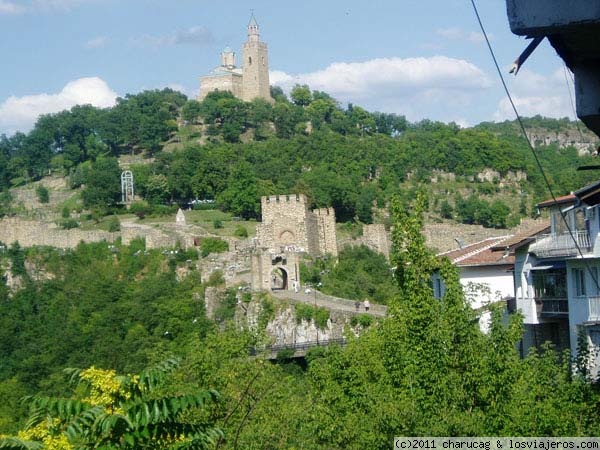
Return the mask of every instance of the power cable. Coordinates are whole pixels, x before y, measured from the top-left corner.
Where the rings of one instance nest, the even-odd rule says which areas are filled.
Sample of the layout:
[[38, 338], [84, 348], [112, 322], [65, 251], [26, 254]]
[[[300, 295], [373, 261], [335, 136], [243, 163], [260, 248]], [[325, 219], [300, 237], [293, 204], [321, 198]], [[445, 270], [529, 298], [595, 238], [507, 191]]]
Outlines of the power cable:
[[[580, 136], [580, 142], [583, 142], [583, 134], [579, 126], [579, 122], [577, 116], [575, 105], [572, 94], [571, 87], [567, 73], [570, 72], [567, 67], [563, 61], [563, 72], [565, 77], [565, 81], [567, 89], [569, 95], [570, 105], [575, 118], [575, 124]], [[574, 86], [574, 80], [572, 80], [573, 84]]]
[[[483, 35], [505, 92], [515, 114], [517, 121], [536, 162], [536, 164], [542, 175], [545, 184], [551, 196], [553, 203], [557, 204], [557, 200], [555, 196], [546, 174], [537, 155], [529, 137], [528, 136], [523, 122], [510, 93], [503, 76], [496, 57], [481, 19], [476, 5], [475, 0], [471, 0], [472, 6]], [[583, 256], [583, 253], [578, 243], [573, 230], [566, 219], [566, 213], [559, 207], [560, 214], [578, 253], [591, 276], [598, 292], [600, 292], [600, 286], [597, 275]]]

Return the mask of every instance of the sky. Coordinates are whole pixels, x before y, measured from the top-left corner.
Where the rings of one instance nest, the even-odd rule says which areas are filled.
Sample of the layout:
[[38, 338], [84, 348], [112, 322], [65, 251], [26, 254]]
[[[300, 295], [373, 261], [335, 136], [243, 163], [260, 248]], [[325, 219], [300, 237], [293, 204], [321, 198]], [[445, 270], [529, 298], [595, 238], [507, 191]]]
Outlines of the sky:
[[[469, 0], [304, 0], [300, 1], [278, 0], [0, 0], [0, 134], [30, 131], [39, 115], [57, 112], [81, 103], [104, 107], [114, 106], [116, 98], [150, 89], [174, 88], [193, 98], [199, 92], [199, 78], [220, 64], [220, 51], [228, 45], [236, 52], [239, 65], [242, 44], [246, 40], [248, 20], [253, 12], [260, 26], [261, 40], [268, 43], [271, 85], [280, 85], [287, 93], [297, 83], [331, 94], [344, 108], [349, 102], [365, 109], [399, 114], [414, 122], [424, 119], [456, 123], [465, 127], [488, 121], [511, 120], [515, 118], [506, 97]], [[504, 0], [476, 0], [481, 18], [520, 115], [574, 118], [572, 75], [546, 40], [538, 47], [516, 77], [507, 72], [529, 41], [510, 32]]]

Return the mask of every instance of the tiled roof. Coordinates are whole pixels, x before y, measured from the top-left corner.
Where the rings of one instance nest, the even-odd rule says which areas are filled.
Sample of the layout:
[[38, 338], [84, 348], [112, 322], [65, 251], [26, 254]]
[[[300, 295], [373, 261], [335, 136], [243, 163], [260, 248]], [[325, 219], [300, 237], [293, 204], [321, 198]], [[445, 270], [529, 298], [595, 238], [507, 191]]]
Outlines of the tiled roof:
[[494, 251], [501, 251], [518, 247], [534, 240], [536, 235], [544, 233], [548, 233], [550, 229], [550, 223], [544, 222], [538, 225], [523, 232], [515, 234], [507, 239], [500, 242], [496, 245], [491, 248]]
[[567, 195], [566, 195], [552, 199], [541, 202], [536, 205], [538, 208], [542, 208], [551, 206], [556, 205], [568, 203], [574, 203], [576, 200], [576, 196], [572, 193]]
[[493, 248], [497, 248], [514, 237], [512, 234], [508, 236], [489, 238], [479, 242], [465, 246], [463, 248], [442, 253], [438, 255], [447, 257], [455, 264], [459, 266], [503, 265], [510, 265], [514, 264], [514, 256], [501, 251], [493, 251]]

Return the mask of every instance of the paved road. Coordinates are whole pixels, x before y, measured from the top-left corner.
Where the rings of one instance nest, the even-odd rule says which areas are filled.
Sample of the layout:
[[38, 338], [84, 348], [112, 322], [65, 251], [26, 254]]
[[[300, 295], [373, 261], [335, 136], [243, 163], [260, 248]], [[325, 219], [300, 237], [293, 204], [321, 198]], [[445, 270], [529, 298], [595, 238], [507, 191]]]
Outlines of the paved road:
[[303, 291], [296, 293], [292, 291], [273, 291], [273, 295], [278, 298], [291, 300], [323, 307], [336, 311], [340, 311], [354, 313], [364, 313], [381, 317], [386, 315], [387, 311], [387, 306], [371, 303], [369, 311], [365, 311], [362, 301], [357, 312], [354, 300], [343, 299], [327, 295], [311, 289], [308, 294]]

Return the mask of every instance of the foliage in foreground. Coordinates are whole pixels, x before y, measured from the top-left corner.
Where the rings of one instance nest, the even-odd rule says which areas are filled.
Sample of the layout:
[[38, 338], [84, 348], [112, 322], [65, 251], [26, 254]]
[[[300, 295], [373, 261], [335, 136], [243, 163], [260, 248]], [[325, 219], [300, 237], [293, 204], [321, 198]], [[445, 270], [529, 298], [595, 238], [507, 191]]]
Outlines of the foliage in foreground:
[[207, 449], [222, 436], [221, 431], [210, 424], [203, 413], [206, 404], [219, 399], [216, 391], [202, 391], [194, 393], [176, 394], [161, 392], [162, 387], [178, 364], [176, 360], [170, 359], [137, 375], [118, 376], [114, 371], [97, 369], [93, 367], [84, 370], [70, 369], [71, 380], [79, 385], [76, 394], [70, 398], [33, 397], [29, 401], [31, 413], [25, 429], [16, 438], [0, 440], [0, 448], [37, 448], [36, 443], [41, 443], [41, 448], [52, 450], [65, 450], [94, 448], [127, 449]]
[[[305, 368], [285, 360], [272, 364], [259, 357], [248, 358], [248, 348], [266, 342], [259, 329], [238, 330], [225, 317], [218, 331], [213, 327], [201, 334], [182, 325], [190, 316], [177, 317], [168, 322], [170, 326], [180, 324], [171, 348], [183, 356], [181, 365], [151, 400], [176, 393], [201, 392], [207, 386], [222, 394], [219, 402], [206, 404], [201, 413], [184, 417], [192, 422], [202, 417], [206, 426], [223, 430], [215, 445], [219, 449], [263, 449], [290, 448], [315, 449], [388, 449], [394, 436], [404, 435], [477, 436], [570, 436], [597, 435], [600, 425], [600, 397], [596, 385], [581, 372], [573, 373], [569, 355], [560, 355], [550, 347], [521, 359], [516, 348], [522, 332], [520, 316], [503, 317], [503, 310], [494, 310], [490, 335], [480, 334], [474, 313], [466, 301], [455, 269], [447, 260], [441, 261], [426, 250], [421, 233], [423, 202], [417, 202], [414, 213], [409, 213], [398, 203], [394, 204], [394, 246], [392, 262], [396, 267], [397, 292], [388, 299], [389, 316], [367, 327], [358, 338], [350, 338], [347, 347], [318, 348], [308, 353]], [[105, 283], [96, 295], [117, 305], [124, 298], [128, 307], [133, 308], [136, 298], [150, 306], [152, 294], [137, 284], [124, 291], [112, 292]], [[447, 289], [443, 298], [434, 299], [429, 277], [433, 271], [440, 271]], [[133, 276], [141, 277], [151, 267], [139, 268], [133, 258], [126, 258]], [[88, 267], [96, 255], [85, 253], [77, 255], [80, 265]], [[39, 371], [38, 387], [43, 390], [53, 375]], [[5, 377], [0, 386], [5, 392], [17, 384]], [[99, 331], [107, 348], [119, 342]], [[161, 282], [150, 277], [158, 294]], [[99, 325], [91, 323], [81, 330], [88, 332]], [[124, 352], [113, 362], [123, 365]], [[24, 374], [18, 371], [11, 374], [17, 379]], [[138, 338], [140, 345], [150, 336]]]

